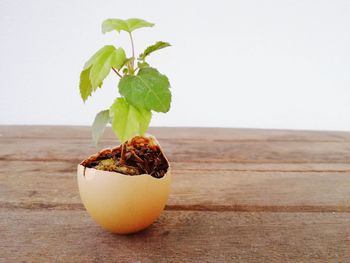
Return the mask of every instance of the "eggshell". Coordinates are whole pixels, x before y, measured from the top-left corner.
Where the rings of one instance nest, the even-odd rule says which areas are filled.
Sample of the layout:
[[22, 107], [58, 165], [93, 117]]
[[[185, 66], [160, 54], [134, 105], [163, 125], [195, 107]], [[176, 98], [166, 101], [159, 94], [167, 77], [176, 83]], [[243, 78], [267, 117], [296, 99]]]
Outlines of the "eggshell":
[[155, 178], [147, 174], [131, 176], [114, 172], [103, 171], [92, 168], [87, 168], [79, 163], [77, 173], [79, 190], [81, 199], [87, 211], [94, 220], [103, 227], [108, 230], [115, 233], [124, 234], [134, 233], [145, 229], [157, 219], [164, 208], [170, 192], [171, 176], [170, 165], [167, 172], [162, 178]]

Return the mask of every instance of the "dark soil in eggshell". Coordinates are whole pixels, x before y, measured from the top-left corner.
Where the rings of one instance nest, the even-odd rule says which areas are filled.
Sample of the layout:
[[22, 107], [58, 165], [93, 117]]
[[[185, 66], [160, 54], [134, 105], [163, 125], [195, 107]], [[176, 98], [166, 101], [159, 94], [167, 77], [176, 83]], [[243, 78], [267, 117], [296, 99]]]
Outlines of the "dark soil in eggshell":
[[105, 149], [83, 161], [80, 165], [90, 168], [107, 171], [116, 172], [128, 175], [137, 175], [148, 174], [156, 178], [162, 178], [166, 173], [169, 167], [169, 165], [159, 146], [155, 142], [153, 138], [144, 137], [140, 136], [136, 136], [125, 143], [112, 149]]

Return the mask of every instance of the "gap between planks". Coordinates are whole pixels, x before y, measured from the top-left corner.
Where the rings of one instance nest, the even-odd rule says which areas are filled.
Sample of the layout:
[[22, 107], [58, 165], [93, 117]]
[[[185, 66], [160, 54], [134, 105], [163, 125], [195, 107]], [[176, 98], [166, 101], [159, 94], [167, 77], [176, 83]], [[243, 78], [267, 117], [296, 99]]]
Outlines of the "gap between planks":
[[[216, 171], [225, 172], [277, 172], [281, 173], [286, 172], [292, 172], [299, 173], [297, 172], [320, 173], [350, 173], [350, 163], [338, 162], [340, 163], [319, 162], [315, 163], [305, 162], [249, 162], [212, 161], [211, 164], [214, 168], [208, 168], [201, 166], [201, 168], [182, 168], [183, 165], [191, 166], [195, 166], [199, 164], [208, 164], [208, 162], [178, 161], [171, 161], [172, 166], [175, 166], [175, 170], [181, 172], [181, 171], [210, 172]], [[38, 158], [30, 158], [22, 159], [4, 156], [0, 158], [0, 162], [24, 162], [31, 163], [29, 162], [38, 163], [42, 162], [71, 164], [72, 168], [58, 170], [60, 172], [76, 172], [76, 166], [82, 161], [79, 159], [66, 159], [62, 158], [58, 159]], [[226, 164], [231, 164], [238, 167], [229, 168], [222, 168], [214, 165], [224, 165]], [[331, 164], [333, 168], [327, 167], [325, 170], [324, 165]], [[302, 165], [310, 166], [308, 168], [298, 167]], [[237, 168], [239, 167], [245, 166], [243, 168]], [[268, 165], [268, 168], [264, 167]], [[282, 165], [284, 169], [281, 169]], [[265, 168], [260, 168], [262, 166]]]
[[[292, 130], [270, 129], [235, 128], [219, 128], [197, 127], [151, 127], [149, 132], [153, 134], [159, 138], [188, 140], [218, 139], [243, 141], [245, 140], [262, 141], [273, 141], [275, 140], [288, 141], [350, 141], [350, 133], [343, 131], [327, 131], [305, 130]], [[87, 126], [66, 126], [20, 125], [0, 125], [0, 138], [44, 138], [61, 139], [65, 138], [74, 139], [80, 138], [91, 139], [91, 127]], [[110, 127], [107, 127], [104, 138], [115, 141], [115, 137]]]
[[[170, 139], [165, 137], [159, 136], [157, 139], [166, 141], [170, 143], [185, 142], [203, 142], [208, 143], [212, 142], [231, 143], [239, 143], [262, 142], [295, 142], [300, 143], [298, 142], [313, 143], [339, 143], [350, 142], [347, 140], [338, 140], [324, 139], [326, 140], [316, 139], [311, 140], [309, 139], [263, 139], [265, 138], [259, 139], [214, 139], [206, 138], [198, 139], [186, 138]], [[88, 138], [77, 138], [55, 137], [46, 137], [28, 136], [24, 137], [6, 136], [1, 136], [0, 140], [38, 140], [42, 141], [43, 140], [56, 140], [73, 141], [71, 140], [80, 141], [87, 141], [86, 145], [90, 145], [92, 139]], [[109, 145], [117, 145], [120, 143], [115, 139], [102, 139], [102, 142]]]
[[[168, 211], [192, 211], [215, 212], [273, 212], [278, 213], [282, 212], [287, 213], [307, 212], [328, 213], [350, 213], [350, 206], [328, 206], [296, 205], [280, 206], [276, 205], [272, 206], [272, 205], [213, 205], [205, 205], [195, 204], [193, 205], [166, 205], [165, 210]], [[0, 209], [14, 209], [37, 210], [69, 210], [76, 211], [85, 210], [83, 204], [79, 203], [68, 204], [60, 203], [47, 203], [33, 202], [29, 203], [25, 202], [0, 202]]]

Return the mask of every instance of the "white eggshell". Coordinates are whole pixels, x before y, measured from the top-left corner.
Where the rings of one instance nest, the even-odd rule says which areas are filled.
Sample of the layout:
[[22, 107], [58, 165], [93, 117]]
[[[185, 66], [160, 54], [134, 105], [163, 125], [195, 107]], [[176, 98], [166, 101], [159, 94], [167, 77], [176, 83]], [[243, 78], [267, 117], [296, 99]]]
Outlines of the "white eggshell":
[[115, 233], [124, 234], [134, 233], [145, 229], [157, 219], [164, 208], [168, 198], [170, 190], [171, 178], [170, 166], [167, 172], [163, 177], [158, 179], [146, 174], [133, 176], [112, 172], [99, 170], [92, 168], [87, 168], [80, 164], [77, 169], [78, 185], [81, 199], [87, 211], [94, 220], [103, 227], [108, 230]]
[[130, 176], [113, 172], [102, 171], [91, 168], [86, 168], [80, 164], [78, 167], [78, 183], [81, 199], [86, 209], [92, 218], [99, 224], [106, 229], [113, 232], [123, 234], [137, 232], [149, 226], [157, 219], [164, 208], [170, 192], [171, 174], [170, 169], [162, 178], [158, 179], [148, 175], [144, 175]]

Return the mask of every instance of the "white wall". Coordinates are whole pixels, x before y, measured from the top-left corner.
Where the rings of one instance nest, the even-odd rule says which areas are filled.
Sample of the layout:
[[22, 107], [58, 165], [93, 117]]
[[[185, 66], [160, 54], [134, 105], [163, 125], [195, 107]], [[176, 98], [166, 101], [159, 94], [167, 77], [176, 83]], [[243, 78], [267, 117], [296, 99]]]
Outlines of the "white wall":
[[207, 126], [314, 129], [350, 130], [350, 1], [259, 1], [222, 1], [164, 1], [158, 0], [136, 1], [94, 1], [0, 0], [0, 124], [56, 124], [89, 125], [98, 111], [108, 107], [117, 95], [117, 80], [112, 74], [103, 87], [84, 105], [79, 96], [78, 88], [79, 74], [86, 59], [104, 44], [111, 43], [129, 46], [127, 35], [101, 34], [100, 23], [106, 18], [120, 18], [139, 17], [156, 23], [156, 27], [135, 32], [136, 49], [140, 51], [147, 45], [159, 40], [169, 41], [173, 46], [154, 55], [151, 62], [170, 78], [172, 84], [173, 100], [171, 111], [167, 114], [156, 114], [151, 123], [155, 126]]

